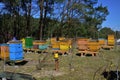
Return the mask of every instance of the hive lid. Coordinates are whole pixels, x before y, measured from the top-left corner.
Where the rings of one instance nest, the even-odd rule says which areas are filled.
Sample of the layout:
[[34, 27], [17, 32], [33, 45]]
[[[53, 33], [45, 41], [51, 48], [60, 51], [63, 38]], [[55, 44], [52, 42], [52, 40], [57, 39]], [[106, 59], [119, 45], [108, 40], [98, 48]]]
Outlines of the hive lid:
[[7, 42], [8, 44], [13, 43], [22, 43], [22, 41], [18, 40], [14, 37], [13, 38], [11, 41]]
[[14, 40], [7, 42], [8, 44], [13, 43], [21, 43], [23, 42], [19, 40], [13, 41]]
[[0, 46], [7, 46], [9, 45], [5, 43], [1, 43], [3, 44], [0, 44]]

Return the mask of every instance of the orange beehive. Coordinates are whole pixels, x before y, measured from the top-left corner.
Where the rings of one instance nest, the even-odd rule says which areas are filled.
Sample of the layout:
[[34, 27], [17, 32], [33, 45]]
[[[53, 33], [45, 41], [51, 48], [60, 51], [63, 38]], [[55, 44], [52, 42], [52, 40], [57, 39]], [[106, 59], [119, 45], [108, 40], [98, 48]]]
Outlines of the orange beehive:
[[104, 39], [100, 39], [98, 40], [99, 42], [100, 47], [101, 46], [106, 45], [106, 40]]
[[100, 47], [99, 46], [99, 42], [97, 41], [89, 41], [88, 44], [89, 51], [98, 52], [98, 51]]
[[58, 38], [54, 37], [50, 39], [51, 44], [57, 41], [57, 39]]
[[72, 46], [73, 40], [71, 39], [69, 39], [67, 40], [69, 45], [70, 45], [70, 49]]
[[0, 47], [0, 57], [1, 59], [5, 59], [9, 58], [9, 46], [6, 44], [1, 44]]
[[33, 43], [33, 45], [39, 45], [47, 43], [46, 42], [46, 41], [34, 40]]
[[78, 49], [83, 51], [88, 49], [88, 43], [89, 39], [85, 38], [79, 38], [78, 40], [77, 38], [77, 43]]
[[55, 41], [55, 42], [51, 44], [52, 48], [55, 49], [59, 49], [60, 48], [60, 44], [59, 41]]

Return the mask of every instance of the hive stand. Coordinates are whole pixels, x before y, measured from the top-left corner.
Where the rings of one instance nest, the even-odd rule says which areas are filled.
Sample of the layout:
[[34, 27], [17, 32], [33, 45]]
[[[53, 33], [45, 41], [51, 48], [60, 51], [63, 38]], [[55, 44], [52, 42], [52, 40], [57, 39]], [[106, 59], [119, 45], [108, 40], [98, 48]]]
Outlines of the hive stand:
[[87, 51], [79, 51], [77, 52], [81, 54], [81, 56], [86, 56], [87, 54], [91, 54], [92, 56], [96, 56], [99, 52]]

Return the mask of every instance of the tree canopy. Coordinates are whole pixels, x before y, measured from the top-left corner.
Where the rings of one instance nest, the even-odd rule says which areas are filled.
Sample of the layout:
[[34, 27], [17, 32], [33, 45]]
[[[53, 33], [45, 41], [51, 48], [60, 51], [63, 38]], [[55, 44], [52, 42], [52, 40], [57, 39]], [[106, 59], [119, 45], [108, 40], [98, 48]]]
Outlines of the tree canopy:
[[[67, 37], [89, 37], [94, 38], [99, 34], [97, 34], [99, 29], [101, 29], [100, 33], [105, 33], [103, 32], [100, 25], [105, 21], [107, 16], [109, 13], [109, 12], [106, 6], [101, 5], [103, 4], [97, 5], [98, 1], [96, 0], [1, 0], [0, 3], [1, 4], [3, 4], [0, 11], [0, 26], [1, 24], [0, 35], [1, 35], [0, 42], [5, 42], [9, 40], [13, 37], [17, 37], [18, 40], [27, 36], [31, 36], [35, 39], [41, 39], [39, 40], [45, 39], [49, 37], [58, 37], [62, 36]], [[102, 37], [106, 37], [101, 34], [100, 36]]]

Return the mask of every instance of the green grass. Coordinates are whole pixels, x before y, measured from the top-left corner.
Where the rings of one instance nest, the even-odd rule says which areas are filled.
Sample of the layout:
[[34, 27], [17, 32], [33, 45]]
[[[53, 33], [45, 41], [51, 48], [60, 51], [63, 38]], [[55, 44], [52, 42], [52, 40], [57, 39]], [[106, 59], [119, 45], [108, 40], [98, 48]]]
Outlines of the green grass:
[[[75, 54], [66, 56], [60, 56], [59, 60], [60, 62], [60, 71], [64, 71], [62, 72], [66, 73], [60, 76], [53, 76], [50, 78], [50, 77], [41, 78], [40, 80], [46, 80], [46, 78], [48, 79], [57, 80], [94, 80], [92, 79], [97, 80], [105, 80], [105, 78], [101, 75], [104, 70], [108, 71], [112, 70], [116, 70], [117, 65], [119, 65], [120, 66], [120, 64], [117, 63], [119, 63], [118, 60], [120, 57], [120, 52], [117, 50], [103, 50], [98, 54], [96, 55], [98, 56], [94, 56], [84, 57], [76, 56]], [[71, 67], [70, 66], [69, 64], [71, 63]], [[119, 68], [120, 71], [120, 67]], [[51, 78], [53, 77], [55, 78]], [[72, 70], [71, 68], [72, 67]]]
[[[6, 71], [13, 71], [23, 73], [30, 74], [34, 76], [37, 80], [105, 80], [105, 78], [101, 75], [104, 70], [109, 71], [114, 70], [114, 72], [117, 68], [116, 69], [117, 65], [120, 72], [120, 47], [117, 47], [117, 49], [109, 50], [101, 50], [99, 54], [96, 55], [98, 56], [84, 56], [86, 57], [77, 56], [75, 53], [64, 56], [62, 55], [59, 56], [59, 71], [55, 71], [54, 69], [55, 69], [54, 63], [54, 59], [52, 54], [49, 54], [47, 57], [46, 54], [37, 54], [31, 53], [27, 54], [26, 52], [25, 56], [25, 60], [26, 60], [29, 62], [24, 65], [16, 67], [12, 66], [6, 65]], [[38, 59], [42, 60], [45, 56], [45, 62], [38, 64]], [[37, 70], [36, 65], [40, 65], [41, 69], [42, 70]], [[2, 60], [1, 62], [0, 61], [2, 67]], [[3, 70], [1, 66], [1, 71]], [[118, 60], [119, 58], [119, 62]]]

